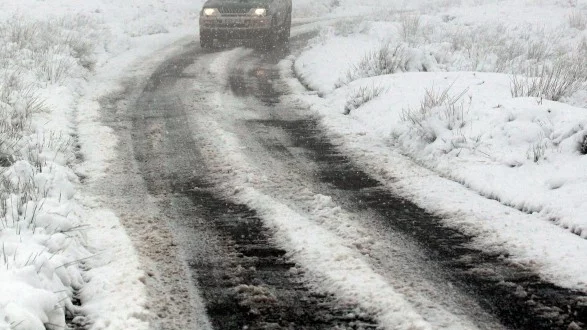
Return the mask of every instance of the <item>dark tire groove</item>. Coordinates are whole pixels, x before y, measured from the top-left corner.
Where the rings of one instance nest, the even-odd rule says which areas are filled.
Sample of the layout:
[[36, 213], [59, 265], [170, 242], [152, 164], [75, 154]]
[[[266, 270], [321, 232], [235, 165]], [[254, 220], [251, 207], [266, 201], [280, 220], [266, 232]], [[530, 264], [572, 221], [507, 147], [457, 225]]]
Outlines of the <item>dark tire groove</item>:
[[173, 192], [188, 195], [198, 212], [197, 216], [215, 228], [224, 247], [228, 253], [224, 259], [209, 265], [194, 255], [190, 265], [199, 280], [200, 289], [207, 303], [208, 315], [216, 329], [377, 329], [375, 323], [367, 317], [349, 317], [350, 314], [361, 315], [353, 306], [338, 306], [332, 297], [314, 293], [303, 283], [302, 274], [297, 269], [296, 265], [288, 260], [286, 251], [276, 247], [271, 241], [271, 235], [255, 212], [244, 205], [231, 203], [214, 194], [208, 184], [198, 180], [175, 188]]

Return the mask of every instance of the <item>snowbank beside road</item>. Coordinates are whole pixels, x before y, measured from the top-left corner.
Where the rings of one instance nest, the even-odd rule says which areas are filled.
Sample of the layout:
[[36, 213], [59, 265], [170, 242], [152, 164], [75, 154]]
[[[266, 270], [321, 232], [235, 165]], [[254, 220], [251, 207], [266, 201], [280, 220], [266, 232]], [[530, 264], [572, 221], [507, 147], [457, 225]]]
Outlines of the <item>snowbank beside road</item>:
[[[443, 184], [441, 178], [405, 185], [410, 181], [400, 177], [394, 177], [402, 191], [432, 211], [444, 214], [449, 224], [478, 235], [483, 248], [505, 249], [516, 260], [537, 269], [543, 276], [569, 287], [587, 289], [584, 264], [576, 261], [585, 259], [587, 231], [587, 205], [585, 201], [587, 164], [587, 114], [585, 57], [587, 53], [586, 32], [575, 24], [571, 15], [587, 15], [586, 9], [553, 2], [534, 6], [518, 0], [504, 7], [494, 3], [426, 11], [426, 15], [398, 14], [389, 20], [367, 20], [347, 26], [340, 24], [325, 30], [294, 63], [295, 72], [305, 85], [319, 92], [323, 99], [307, 96], [314, 109], [323, 115], [325, 125], [333, 129], [353, 154], [377, 176], [387, 177], [381, 173], [411, 173], [400, 166], [415, 166], [401, 159], [403, 154], [440, 176], [461, 184], [486, 198], [515, 209], [508, 212], [484, 202], [462, 199], [459, 194], [436, 196], [429, 195]], [[542, 72], [554, 72], [552, 81]], [[548, 25], [541, 20], [548, 13]], [[571, 83], [556, 85], [554, 81]], [[549, 242], [555, 236], [556, 243]]]
[[3, 168], [0, 186], [1, 214], [0, 239], [2, 250], [0, 273], [0, 328], [29, 329], [66, 328], [66, 316], [74, 317], [80, 314], [80, 309], [73, 304], [75, 293], [84, 286], [82, 266], [91, 253], [86, 249], [84, 231], [86, 225], [82, 218], [84, 211], [76, 200], [77, 177], [70, 167], [75, 160], [74, 145], [71, 128], [67, 124], [70, 110], [74, 107], [74, 92], [65, 85], [78, 83], [90, 73], [88, 68], [93, 62], [88, 40], [95, 30], [92, 22], [83, 18], [58, 20], [36, 21], [15, 17], [0, 23], [2, 49], [0, 67], [4, 73], [0, 79], [0, 98]]
[[[0, 329], [62, 329], [73, 323], [84, 325], [89, 329], [148, 329], [149, 312], [146, 307], [145, 274], [140, 270], [138, 258], [117, 217], [98, 201], [82, 192], [79, 176], [88, 181], [97, 179], [107, 166], [107, 160], [87, 166], [82, 160], [96, 160], [97, 156], [89, 157], [87, 152], [98, 152], [90, 146], [105, 145], [103, 133], [80, 142], [78, 137], [106, 131], [94, 122], [100, 119], [87, 106], [112, 88], [130, 63], [186, 35], [197, 33], [197, 19], [201, 1], [141, 1], [128, 4], [103, 0], [77, 2], [24, 0], [20, 1], [0, 1], [3, 10], [0, 16], [0, 113], [2, 117], [0, 152], [2, 170], [0, 187]], [[109, 76], [108, 86], [87, 93], [89, 85], [96, 87], [94, 76]], [[85, 122], [86, 126], [79, 128], [77, 122]], [[83, 306], [76, 306], [77, 299], [81, 300]]]

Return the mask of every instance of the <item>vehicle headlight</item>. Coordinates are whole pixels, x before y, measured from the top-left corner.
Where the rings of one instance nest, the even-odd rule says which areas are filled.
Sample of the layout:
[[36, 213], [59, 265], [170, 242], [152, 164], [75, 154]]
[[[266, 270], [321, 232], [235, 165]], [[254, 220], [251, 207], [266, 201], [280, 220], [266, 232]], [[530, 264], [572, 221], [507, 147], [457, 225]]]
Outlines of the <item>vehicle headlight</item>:
[[264, 8], [255, 8], [251, 10], [251, 14], [255, 16], [258, 16], [263, 17], [267, 15], [267, 10]]
[[208, 16], [206, 17], [214, 16], [218, 16], [219, 14], [219, 12], [217, 8], [204, 8], [202, 12], [203, 16]]

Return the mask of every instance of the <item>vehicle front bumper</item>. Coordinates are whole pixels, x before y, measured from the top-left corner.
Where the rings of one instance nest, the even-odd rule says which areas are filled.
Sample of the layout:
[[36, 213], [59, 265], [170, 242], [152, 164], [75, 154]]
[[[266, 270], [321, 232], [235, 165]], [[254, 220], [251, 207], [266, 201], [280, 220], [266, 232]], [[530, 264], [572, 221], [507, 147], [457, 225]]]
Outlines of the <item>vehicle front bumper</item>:
[[200, 36], [202, 37], [221, 40], [236, 39], [248, 39], [265, 38], [271, 33], [271, 17], [255, 17], [243, 16], [241, 17], [200, 17]]

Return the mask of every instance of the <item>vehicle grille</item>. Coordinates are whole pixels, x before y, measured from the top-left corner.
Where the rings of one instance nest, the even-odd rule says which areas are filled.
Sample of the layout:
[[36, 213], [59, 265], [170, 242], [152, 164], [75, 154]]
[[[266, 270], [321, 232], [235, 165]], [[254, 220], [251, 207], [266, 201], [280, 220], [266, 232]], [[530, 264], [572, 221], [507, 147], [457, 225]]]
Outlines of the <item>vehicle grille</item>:
[[249, 8], [236, 8], [222, 7], [218, 9], [220, 13], [224, 15], [237, 16], [243, 16], [247, 14], [250, 10]]

